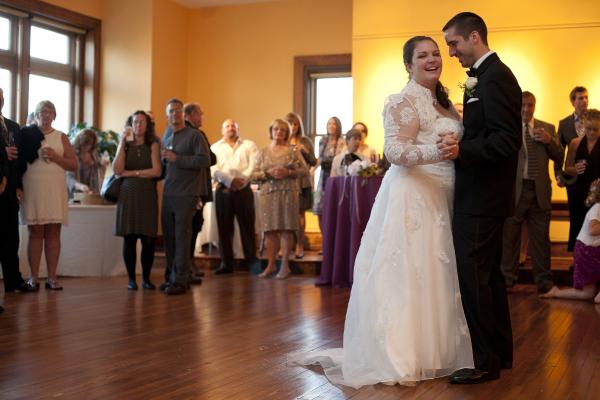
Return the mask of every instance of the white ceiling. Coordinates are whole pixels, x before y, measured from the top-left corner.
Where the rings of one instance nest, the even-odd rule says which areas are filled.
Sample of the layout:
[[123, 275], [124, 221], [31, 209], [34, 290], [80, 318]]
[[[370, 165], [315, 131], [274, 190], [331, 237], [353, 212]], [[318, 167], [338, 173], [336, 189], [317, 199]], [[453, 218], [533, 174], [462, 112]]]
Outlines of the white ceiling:
[[197, 9], [198, 8], [206, 7], [223, 6], [239, 4], [245, 4], [265, 2], [282, 1], [280, 0], [171, 0], [185, 7]]

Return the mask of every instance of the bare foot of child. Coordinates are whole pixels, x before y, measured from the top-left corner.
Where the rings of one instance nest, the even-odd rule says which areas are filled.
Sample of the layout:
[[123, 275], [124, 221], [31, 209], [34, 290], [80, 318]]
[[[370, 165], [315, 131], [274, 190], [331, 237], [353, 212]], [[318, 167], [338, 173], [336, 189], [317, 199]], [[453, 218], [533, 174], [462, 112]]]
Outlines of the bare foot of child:
[[546, 299], [547, 298], [554, 298], [556, 295], [560, 290], [558, 287], [554, 286], [546, 293], [540, 295], [539, 297], [542, 298]]

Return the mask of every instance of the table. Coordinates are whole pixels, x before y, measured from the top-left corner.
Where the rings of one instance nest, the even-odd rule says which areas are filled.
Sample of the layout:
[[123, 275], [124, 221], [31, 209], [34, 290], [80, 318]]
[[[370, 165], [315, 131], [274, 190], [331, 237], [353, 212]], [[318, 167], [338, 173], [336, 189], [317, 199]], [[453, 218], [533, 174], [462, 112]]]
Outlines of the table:
[[331, 177], [327, 180], [323, 205], [322, 222], [322, 240], [323, 248], [321, 272], [316, 285], [330, 285], [334, 287], [351, 287], [353, 280], [353, 272], [355, 259], [359, 248], [362, 235], [369, 219], [372, 207], [382, 181], [383, 177], [372, 177], [368, 178], [349, 176], [347, 177]]
[[[122, 253], [123, 238], [114, 235], [116, 212], [116, 205], [89, 205], [69, 204], [69, 224], [62, 227], [61, 238], [61, 251], [58, 269], [58, 276], [94, 276], [98, 277], [122, 275], [126, 274]], [[24, 277], [30, 276], [30, 269], [27, 255], [28, 233], [27, 226], [21, 225], [19, 229], [20, 233], [20, 245], [19, 249], [20, 269]], [[45, 258], [42, 253], [40, 268], [40, 277], [47, 277]], [[141, 270], [139, 264], [137, 270]]]
[[[203, 212], [204, 221], [202, 228], [197, 237], [194, 252], [195, 256], [199, 256], [202, 252], [202, 246], [206, 244], [213, 246], [218, 247], [218, 230], [216, 214], [216, 208], [214, 202], [209, 202], [204, 205]], [[233, 250], [234, 258], [239, 259], [244, 259], [243, 248], [241, 242], [240, 230], [236, 217], [234, 223]], [[255, 232], [258, 237], [261, 237], [262, 227], [259, 199], [259, 192], [253, 189], [255, 214]], [[213, 200], [215, 197], [215, 191], [213, 191]]]

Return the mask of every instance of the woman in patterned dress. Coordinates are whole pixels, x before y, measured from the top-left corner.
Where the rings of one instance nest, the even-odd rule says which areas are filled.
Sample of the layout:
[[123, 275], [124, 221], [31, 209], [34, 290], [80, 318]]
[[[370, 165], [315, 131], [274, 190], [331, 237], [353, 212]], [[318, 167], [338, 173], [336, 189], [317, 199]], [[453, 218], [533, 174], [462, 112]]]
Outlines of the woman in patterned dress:
[[276, 277], [278, 279], [285, 279], [290, 275], [289, 260], [290, 247], [292, 243], [293, 233], [298, 230], [299, 188], [299, 182], [298, 178], [307, 174], [308, 170], [300, 152], [288, 144], [288, 140], [290, 133], [290, 125], [282, 119], [276, 119], [269, 127], [271, 142], [268, 146], [260, 150], [257, 155], [255, 168], [252, 179], [260, 183], [259, 196], [268, 260], [268, 265], [259, 276], [265, 278], [276, 272], [276, 257], [279, 247], [281, 247], [282, 261], [280, 270]]
[[87, 128], [80, 131], [74, 141], [73, 147], [78, 159], [78, 169], [74, 172], [67, 172], [67, 181], [69, 192], [69, 197], [73, 198], [75, 192], [90, 193], [100, 194], [100, 191], [104, 177], [106, 167], [107, 163], [102, 162], [99, 156], [98, 149], [98, 139], [96, 133], [91, 129]]

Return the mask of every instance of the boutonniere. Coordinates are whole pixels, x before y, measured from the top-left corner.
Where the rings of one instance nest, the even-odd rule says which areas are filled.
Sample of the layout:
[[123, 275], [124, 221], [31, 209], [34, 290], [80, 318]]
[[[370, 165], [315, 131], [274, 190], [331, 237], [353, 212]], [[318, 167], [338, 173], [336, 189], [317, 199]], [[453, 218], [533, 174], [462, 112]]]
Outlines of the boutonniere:
[[477, 83], [478, 83], [477, 77], [468, 77], [464, 84], [463, 83], [459, 83], [459, 88], [461, 88], [468, 98], [472, 97], [475, 91]]

